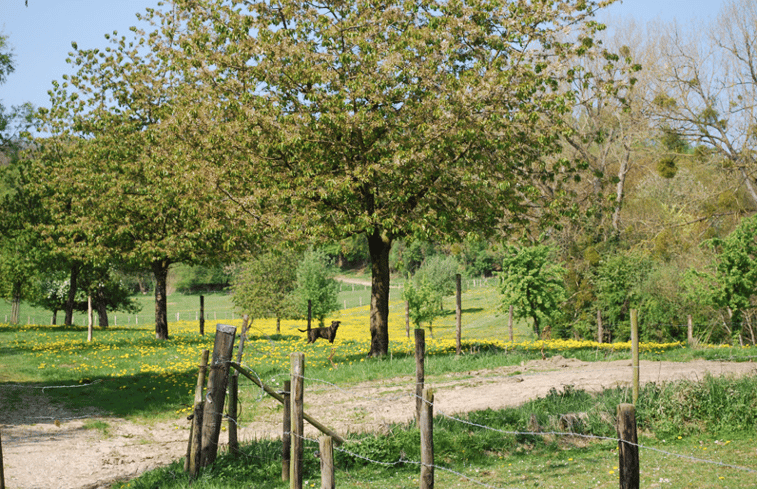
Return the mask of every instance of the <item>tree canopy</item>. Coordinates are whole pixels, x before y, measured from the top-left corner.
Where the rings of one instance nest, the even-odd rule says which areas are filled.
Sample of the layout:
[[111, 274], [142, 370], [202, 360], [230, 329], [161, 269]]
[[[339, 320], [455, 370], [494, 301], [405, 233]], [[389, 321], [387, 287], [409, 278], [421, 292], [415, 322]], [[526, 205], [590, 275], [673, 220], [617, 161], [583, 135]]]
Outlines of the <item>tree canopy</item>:
[[170, 31], [178, 37], [162, 43], [161, 53], [182, 68], [182, 79], [192, 81], [176, 100], [187, 114], [180, 132], [217, 177], [222, 191], [241, 206], [252, 222], [273, 224], [291, 240], [303, 236], [334, 239], [360, 234], [367, 236], [372, 264], [371, 355], [386, 355], [388, 347], [389, 252], [394, 241], [405, 236], [439, 239], [459, 239], [513, 228], [526, 221], [547, 196], [540, 192], [537, 182], [575, 177], [571, 165], [564, 159], [545, 160], [544, 155], [558, 151], [559, 117], [571, 108], [571, 91], [566, 83], [580, 71], [579, 57], [603, 54], [592, 38], [600, 25], [590, 19], [598, 3], [566, 0], [556, 2], [446, 1], [402, 2], [398, 1], [250, 2], [214, 0], [174, 1], [172, 10], [153, 15], [165, 24], [178, 16], [183, 20]]

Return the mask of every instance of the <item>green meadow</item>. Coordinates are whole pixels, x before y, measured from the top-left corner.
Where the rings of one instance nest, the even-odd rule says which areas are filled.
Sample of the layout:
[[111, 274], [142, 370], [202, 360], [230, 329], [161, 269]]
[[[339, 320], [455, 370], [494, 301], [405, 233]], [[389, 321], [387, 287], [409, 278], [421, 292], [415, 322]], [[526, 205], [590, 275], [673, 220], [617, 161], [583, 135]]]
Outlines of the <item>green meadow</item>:
[[[86, 326], [19, 325], [0, 324], [0, 381], [7, 386], [64, 387], [44, 390], [49, 400], [66, 406], [72, 412], [90, 412], [94, 407], [101, 415], [91, 428], [107, 433], [108, 417], [123, 417], [140, 422], [184, 419], [191, 408], [200, 352], [212, 348], [216, 322], [242, 326], [226, 294], [205, 296], [206, 311], [225, 303], [229, 317], [208, 320], [202, 337], [196, 319], [169, 322], [170, 341], [156, 342], [152, 325], [145, 321], [120, 322], [106, 329], [95, 328], [93, 341], [88, 343]], [[436, 470], [437, 487], [481, 487], [467, 478], [492, 487], [615, 487], [617, 483], [617, 443], [608, 439], [523, 435], [533, 414], [544, 428], [557, 430], [555, 419], [567, 412], [587, 413], [576, 433], [613, 438], [615, 430], [609, 421], [618, 403], [629, 401], [627, 389], [614, 389], [594, 396], [565, 387], [516, 409], [470, 413], [464, 423], [440, 417], [435, 424], [436, 463], [450, 470]], [[655, 448], [642, 454], [643, 487], [757, 487], [753, 454], [756, 431], [757, 383], [753, 377], [740, 380], [710, 378], [675, 386], [645, 386], [637, 409], [643, 445]], [[390, 313], [390, 356], [379, 359], [365, 358], [369, 349], [368, 316], [367, 288], [345, 284], [339, 299], [348, 306], [328, 317], [343, 322], [334, 345], [321, 341], [308, 346], [298, 328], [305, 328], [305, 321], [284, 321], [278, 333], [273, 319], [253, 321], [245, 347], [244, 365], [276, 386], [289, 377], [289, 355], [295, 351], [305, 352], [309, 379], [326, 379], [344, 389], [359, 382], [413, 375], [414, 367], [412, 331], [408, 338], [402, 302], [392, 301]], [[506, 317], [497, 311], [497, 294], [492, 286], [469, 286], [463, 295], [463, 355], [456, 356], [454, 307], [451, 300], [444, 305], [447, 312], [426, 335], [428, 383], [447, 374], [506, 366], [557, 354], [596, 362], [630, 358], [629, 343], [601, 344], [589, 341], [563, 340], [536, 341], [526, 324], [515, 322], [514, 341], [510, 343]], [[338, 487], [418, 487], [418, 466], [397, 460], [402, 452], [408, 461], [419, 460], [417, 430], [412, 424], [392, 427], [393, 436], [359, 435], [337, 452]], [[224, 454], [191, 485], [198, 488], [251, 487], [287, 488], [280, 480], [279, 440], [257, 440], [244, 446], [241, 458]], [[734, 361], [753, 361], [756, 349], [709, 345], [693, 349], [679, 343], [659, 344], [641, 344], [641, 359], [683, 361], [700, 358]], [[178, 465], [151, 472], [115, 487], [145, 488], [190, 486]], [[170, 296], [169, 315], [190, 313], [199, 306], [198, 296]], [[4, 389], [9, 394], [0, 398], [0, 410], [13, 409], [18, 399], [18, 389]], [[308, 487], [320, 486], [316, 458], [306, 464]], [[246, 392], [240, 401], [253, 407], [258, 393]], [[255, 408], [242, 410], [241, 424], [254, 419]], [[697, 459], [718, 460], [718, 465], [700, 465]], [[697, 472], [696, 485], [687, 474]], [[381, 466], [365, 459], [390, 463]]]

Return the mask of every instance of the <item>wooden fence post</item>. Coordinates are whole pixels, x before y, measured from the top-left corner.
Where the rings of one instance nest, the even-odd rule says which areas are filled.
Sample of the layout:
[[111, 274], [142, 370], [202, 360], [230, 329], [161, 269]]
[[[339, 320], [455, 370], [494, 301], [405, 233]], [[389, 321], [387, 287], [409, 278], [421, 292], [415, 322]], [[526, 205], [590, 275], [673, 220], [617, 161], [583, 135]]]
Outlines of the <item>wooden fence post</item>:
[[287, 481], [290, 479], [291, 435], [290, 431], [291, 429], [291, 381], [287, 379], [284, 383], [283, 399], [284, 397], [283, 408], [283, 422], [282, 445], [282, 481]]
[[200, 335], [204, 335], [205, 318], [204, 297], [202, 294], [200, 297], [200, 304], [199, 323], [199, 327]]
[[305, 364], [303, 352], [295, 352], [290, 355], [291, 395], [290, 403], [291, 425], [290, 431], [291, 435], [290, 480], [290, 489], [302, 489], [303, 478], [304, 430], [303, 405], [304, 391], [304, 370]]
[[631, 332], [632, 354], [632, 367], [633, 371], [632, 394], [633, 405], [637, 403], [639, 392], [639, 367], [640, 369], [639, 360], [639, 340], [638, 323], [637, 310], [632, 308], [630, 312], [631, 322]]
[[421, 464], [420, 485], [420, 489], [433, 489], [434, 485], [434, 456], [433, 433], [433, 406], [434, 398], [433, 389], [429, 388], [423, 390], [422, 397], [423, 406], [421, 410], [420, 421]]
[[209, 355], [209, 351], [206, 349], [202, 351], [194, 400], [194, 406], [186, 459], [185, 462], [185, 472], [189, 472], [192, 477], [196, 476], [199, 469], [200, 463], [199, 456], [201, 452], [202, 428], [202, 413], [204, 408], [203, 393], [205, 382]]
[[230, 374], [228, 381], [228, 406], [227, 411], [228, 433], [228, 444], [229, 452], [235, 455], [239, 454], [239, 445], [238, 441], [237, 420], [238, 416], [237, 412], [238, 396], [238, 375]]
[[509, 309], [508, 323], [509, 329], [509, 338], [510, 342], [514, 342], [513, 321], [514, 310], [514, 306], [510, 304]]
[[687, 342], [689, 347], [694, 347], [693, 328], [692, 316], [688, 314], [687, 319]]
[[[229, 380], [229, 395], [228, 418], [228, 430], [229, 450], [235, 454], [239, 454], [238, 431], [238, 385], [239, 371], [235, 369]], [[247, 314], [243, 316], [242, 330], [240, 336], [236, 359], [236, 364], [241, 364], [247, 332], [249, 318]]]
[[462, 297], [461, 276], [458, 272], [455, 277], [456, 285], [456, 354], [459, 355], [461, 354], [461, 337], [462, 315]]
[[0, 436], [0, 489], [5, 489], [4, 473], [3, 466], [2, 446], [1, 433]]
[[597, 310], [597, 319], [598, 339], [598, 343], [603, 343], [603, 330], [602, 315], [601, 310]]
[[335, 474], [333, 452], [333, 441], [331, 437], [327, 436], [324, 436], [319, 439], [320, 467], [321, 473], [321, 489], [335, 489]]
[[217, 456], [218, 444], [222, 422], [223, 411], [227, 389], [229, 368], [233, 351], [233, 346], [236, 330], [233, 326], [218, 324], [216, 328], [216, 333], [214, 347], [208, 380], [208, 386], [203, 415], [201, 459], [201, 466], [205, 467], [211, 464]]
[[406, 334], [407, 338], [409, 338], [410, 324], [410, 309], [409, 302], [405, 300], [405, 314]]
[[617, 409], [617, 422], [619, 457], [619, 467], [620, 489], [638, 489], [640, 482], [640, 472], [639, 454], [637, 442], [637, 431], [634, 406], [630, 404], [620, 404]]
[[425, 379], [425, 369], [424, 365], [425, 351], [425, 330], [421, 328], [418, 328], [414, 330], [415, 332], [415, 349], [416, 371], [416, 422], [420, 423], [420, 416], [423, 402], [422, 397]]
[[93, 340], [93, 314], [92, 299], [91, 295], [88, 295], [88, 332], [88, 337], [87, 341], [90, 342]]

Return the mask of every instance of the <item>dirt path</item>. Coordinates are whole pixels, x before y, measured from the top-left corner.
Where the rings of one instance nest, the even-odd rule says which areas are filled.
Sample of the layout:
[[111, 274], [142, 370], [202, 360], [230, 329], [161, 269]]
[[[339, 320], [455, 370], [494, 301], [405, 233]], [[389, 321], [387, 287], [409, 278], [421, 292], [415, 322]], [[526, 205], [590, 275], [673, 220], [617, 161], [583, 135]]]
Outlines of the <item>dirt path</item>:
[[[0, 412], [0, 427], [6, 486], [10, 489], [70, 489], [106, 487], [115, 480], [132, 478], [149, 469], [168, 464], [184, 455], [188, 436], [188, 422], [184, 419], [147, 425], [114, 418], [97, 417], [97, 412], [69, 413], [47, 403], [45, 394], [38, 389], [23, 392], [24, 418], [17, 412]], [[561, 390], [567, 385], [590, 391], [631, 383], [630, 361], [588, 363], [557, 356], [543, 361], [532, 361], [520, 366], [455, 374], [433, 379], [428, 385], [435, 388], [435, 412], [451, 415], [474, 410], [513, 406], [548, 393], [551, 388]], [[369, 431], [385, 432], [391, 423], [409, 421], [414, 413], [414, 378], [407, 377], [342, 387], [323, 383], [306, 391], [306, 411], [341, 434]], [[696, 361], [688, 363], [658, 362], [641, 362], [640, 377], [642, 382], [659, 382], [682, 379], [697, 380], [709, 373], [713, 375], [748, 375], [757, 372], [757, 364]], [[280, 415], [273, 400], [261, 397], [258, 420], [241, 428], [241, 441], [265, 437], [278, 437], [280, 432]], [[0, 385], [0, 396], [18, 387]], [[306, 436], [317, 437], [311, 430]]]

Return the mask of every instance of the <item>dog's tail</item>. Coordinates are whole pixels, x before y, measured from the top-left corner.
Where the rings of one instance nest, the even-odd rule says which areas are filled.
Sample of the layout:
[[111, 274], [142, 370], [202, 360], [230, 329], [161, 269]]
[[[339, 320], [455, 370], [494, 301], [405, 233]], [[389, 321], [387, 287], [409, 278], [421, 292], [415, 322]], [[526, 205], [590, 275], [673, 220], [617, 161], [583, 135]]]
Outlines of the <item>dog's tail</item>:
[[298, 328], [298, 331], [302, 332], [306, 332], [309, 330], [303, 330]]

